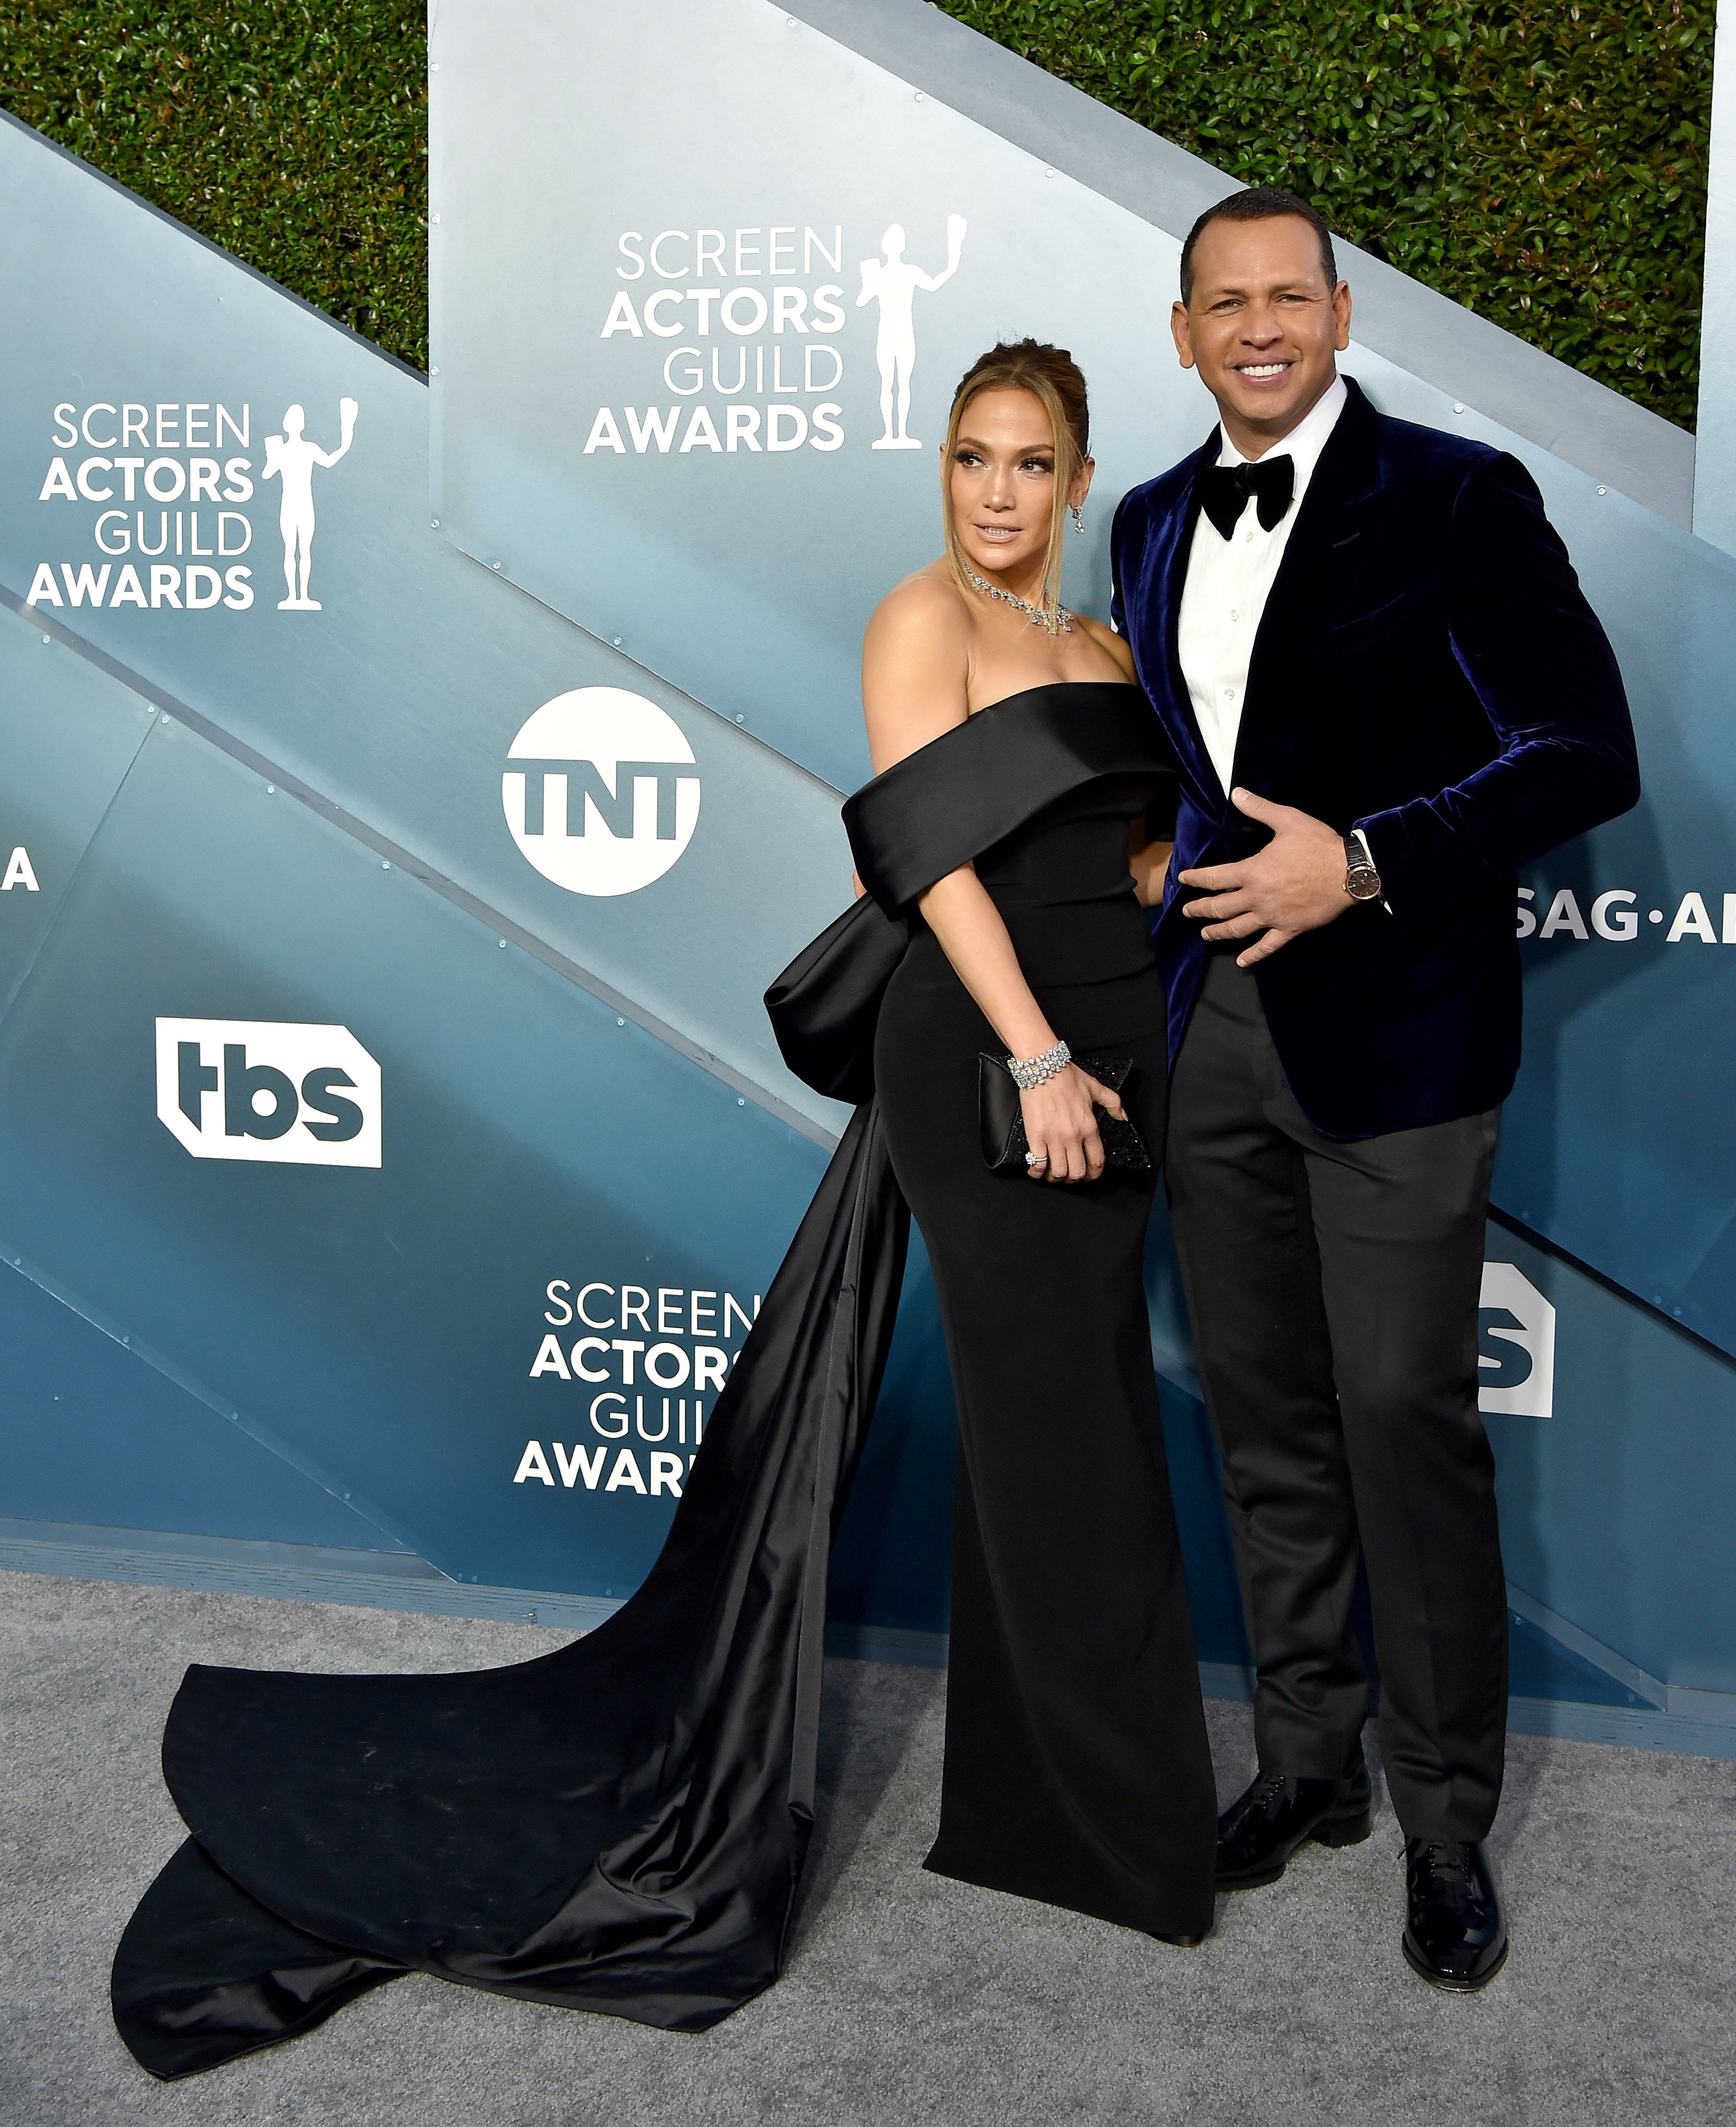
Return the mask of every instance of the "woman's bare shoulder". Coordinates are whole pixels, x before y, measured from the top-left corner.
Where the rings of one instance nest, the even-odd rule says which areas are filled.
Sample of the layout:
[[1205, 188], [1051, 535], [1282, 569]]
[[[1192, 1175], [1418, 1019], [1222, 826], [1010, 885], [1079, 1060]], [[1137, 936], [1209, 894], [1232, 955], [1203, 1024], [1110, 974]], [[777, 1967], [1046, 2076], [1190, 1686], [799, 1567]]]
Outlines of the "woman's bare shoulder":
[[1095, 644], [1110, 656], [1125, 679], [1132, 681], [1136, 676], [1133, 653], [1129, 644], [1105, 623], [1088, 615], [1076, 613], [1073, 618], [1081, 626]]
[[971, 617], [964, 598], [944, 562], [936, 562], [904, 578], [882, 598], [870, 620], [868, 633], [886, 649], [896, 650], [906, 646], [918, 650], [956, 644], [962, 647], [968, 642]]
[[971, 622], [964, 600], [942, 563], [906, 577], [883, 598], [868, 624], [863, 650], [863, 694], [872, 758], [877, 774], [949, 727], [966, 720], [972, 642]]

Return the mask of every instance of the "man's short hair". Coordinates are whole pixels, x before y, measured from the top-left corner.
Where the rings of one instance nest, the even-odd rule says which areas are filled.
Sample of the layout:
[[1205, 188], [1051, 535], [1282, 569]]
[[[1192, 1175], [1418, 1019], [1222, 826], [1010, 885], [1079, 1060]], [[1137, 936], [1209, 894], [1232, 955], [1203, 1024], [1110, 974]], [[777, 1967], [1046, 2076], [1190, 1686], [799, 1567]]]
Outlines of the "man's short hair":
[[1231, 195], [1204, 212], [1193, 225], [1180, 253], [1180, 298], [1185, 307], [1190, 302], [1193, 282], [1192, 263], [1195, 245], [1203, 230], [1214, 220], [1255, 221], [1288, 216], [1301, 218], [1314, 232], [1319, 243], [1322, 265], [1329, 289], [1337, 286], [1338, 277], [1329, 229], [1316, 207], [1287, 189], [1264, 186], [1246, 188]]

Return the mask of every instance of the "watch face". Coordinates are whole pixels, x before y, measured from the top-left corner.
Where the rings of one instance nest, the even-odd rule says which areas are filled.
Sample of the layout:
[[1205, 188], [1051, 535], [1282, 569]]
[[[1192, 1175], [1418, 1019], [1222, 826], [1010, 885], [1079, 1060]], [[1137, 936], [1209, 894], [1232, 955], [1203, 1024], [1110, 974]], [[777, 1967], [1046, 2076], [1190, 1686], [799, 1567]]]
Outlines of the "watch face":
[[1360, 901], [1372, 900], [1379, 896], [1381, 889], [1379, 873], [1370, 866], [1359, 865], [1348, 870], [1345, 888], [1351, 898]]

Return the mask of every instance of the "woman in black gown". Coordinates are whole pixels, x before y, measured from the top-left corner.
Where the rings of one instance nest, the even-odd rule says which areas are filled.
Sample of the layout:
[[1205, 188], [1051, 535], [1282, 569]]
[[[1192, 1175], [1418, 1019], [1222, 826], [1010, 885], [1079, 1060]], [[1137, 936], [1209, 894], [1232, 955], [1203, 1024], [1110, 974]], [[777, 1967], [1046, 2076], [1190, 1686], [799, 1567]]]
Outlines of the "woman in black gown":
[[[920, 896], [909, 950], [892, 980], [879, 1016], [874, 1078], [896, 1176], [927, 1243], [948, 1344], [959, 1426], [945, 1768], [935, 1870], [1169, 1936], [1199, 1936], [1209, 1925], [1215, 1803], [1163, 1452], [1141, 1264], [1154, 1175], [1105, 1167], [1092, 1104], [1133, 1119], [1147, 1147], [1163, 1144], [1166, 1085], [1165, 1007], [1129, 867], [1129, 827], [1156, 794], [1149, 769], [1085, 779]], [[1029, 344], [985, 356], [958, 388], [947, 445], [948, 553], [891, 594], [871, 622], [864, 649], [864, 703], [879, 781], [846, 812], [854, 828], [909, 758], [932, 772], [958, 737], [1015, 761], [1033, 742], [1111, 730], [1161, 765], [1164, 750], [1123, 643], [1105, 626], [1055, 605], [1065, 505], [1082, 505], [1090, 481], [1084, 381], [1064, 354]], [[1074, 1056], [1131, 1059], [1125, 1102], [1071, 1064], [1022, 1095], [1034, 1187], [986, 1168], [977, 1132], [979, 1052], [1038, 1059], [1063, 1041]]]
[[[1162, 1144], [1166, 1077], [1161, 998], [1134, 892], [1167, 858], [1138, 825], [1168, 778], [1168, 755], [1117, 637], [1057, 604], [1062, 524], [1090, 486], [1083, 382], [1065, 355], [1028, 343], [986, 356], [959, 389], [944, 463], [948, 554], [884, 602], [864, 647], [864, 696], [878, 775], [845, 808], [866, 897], [802, 955], [767, 997], [781, 1045], [807, 1082], [859, 1105], [715, 1409], [663, 1551], [638, 1594], [597, 1632], [537, 1661], [465, 1675], [348, 1678], [191, 1668], [169, 1715], [163, 1769], [191, 1835], [144, 1896], [116, 1952], [111, 1997], [121, 2036], [153, 2074], [177, 2077], [305, 2031], [361, 1992], [415, 1969], [495, 1992], [695, 2031], [769, 1985], [782, 1968], [812, 1808], [826, 1560], [890, 1345], [911, 1208], [929, 1243], [953, 1370], [961, 1438], [945, 1776], [934, 1870], [1187, 1941], [1210, 1926], [1213, 1791], [1161, 1445], [1140, 1266], [1152, 1174], [1105, 1167], [1095, 1106]], [[1019, 1098], [1034, 1162], [1027, 1176], [990, 1171], [981, 1148], [980, 1051], [1038, 1061]], [[1120, 1097], [1058, 1052], [1132, 1064]]]

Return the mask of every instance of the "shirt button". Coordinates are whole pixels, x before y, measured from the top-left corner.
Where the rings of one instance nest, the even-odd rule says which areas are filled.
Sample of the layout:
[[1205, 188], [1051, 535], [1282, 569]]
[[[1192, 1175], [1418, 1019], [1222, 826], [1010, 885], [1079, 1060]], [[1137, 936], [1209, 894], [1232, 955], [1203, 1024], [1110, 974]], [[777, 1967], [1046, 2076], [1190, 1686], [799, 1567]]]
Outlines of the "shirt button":
[[1235, 609], [1232, 609], [1229, 616], [1232, 622], [1239, 620], [1239, 613]]
[[1224, 691], [1226, 699], [1232, 702], [1236, 697], [1236, 689], [1232, 688], [1226, 688]]

